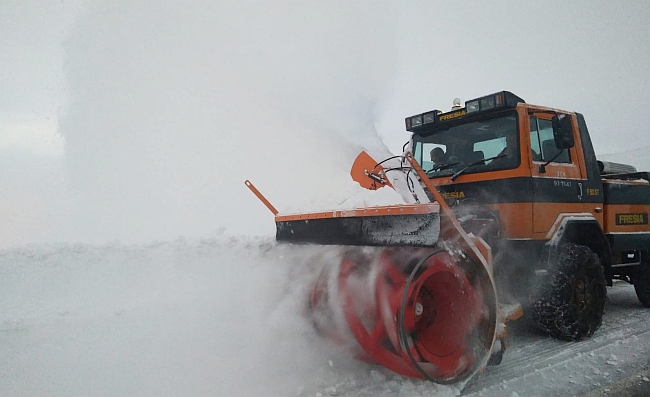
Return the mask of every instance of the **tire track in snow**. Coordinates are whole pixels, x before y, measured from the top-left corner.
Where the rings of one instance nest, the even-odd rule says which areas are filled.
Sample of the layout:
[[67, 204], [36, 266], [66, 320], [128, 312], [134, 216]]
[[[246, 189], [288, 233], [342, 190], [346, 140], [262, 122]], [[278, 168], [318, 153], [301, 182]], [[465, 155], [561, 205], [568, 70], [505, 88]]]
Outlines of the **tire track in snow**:
[[509, 381], [520, 378], [551, 365], [557, 365], [576, 357], [636, 336], [640, 338], [650, 333], [649, 320], [642, 318], [619, 325], [611, 325], [601, 328], [600, 332], [590, 339], [577, 342], [569, 342], [553, 339], [549, 337], [526, 345], [518, 349], [518, 357], [511, 357], [506, 350], [503, 363], [494, 367], [488, 367], [484, 374], [474, 379], [464, 390], [464, 394], [468, 394]]

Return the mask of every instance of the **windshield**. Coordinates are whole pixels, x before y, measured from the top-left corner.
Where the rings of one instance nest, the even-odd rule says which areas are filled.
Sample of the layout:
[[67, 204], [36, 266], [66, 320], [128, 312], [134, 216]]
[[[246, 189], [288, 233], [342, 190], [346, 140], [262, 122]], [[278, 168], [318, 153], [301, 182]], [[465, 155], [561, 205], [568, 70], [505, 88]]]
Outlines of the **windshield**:
[[414, 135], [414, 157], [431, 178], [449, 176], [471, 164], [476, 163], [462, 173], [475, 173], [516, 168], [520, 162], [517, 115], [515, 111], [478, 121], [452, 126], [447, 129], [441, 129], [428, 136]]

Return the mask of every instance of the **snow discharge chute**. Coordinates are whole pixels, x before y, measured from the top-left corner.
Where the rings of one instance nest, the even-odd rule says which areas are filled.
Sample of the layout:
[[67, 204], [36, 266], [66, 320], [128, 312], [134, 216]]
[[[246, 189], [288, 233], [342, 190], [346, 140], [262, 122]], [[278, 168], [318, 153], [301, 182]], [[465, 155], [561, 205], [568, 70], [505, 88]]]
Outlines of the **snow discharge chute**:
[[[408, 189], [407, 195], [416, 203], [288, 215], [275, 214], [278, 241], [282, 242], [332, 245], [332, 250], [311, 290], [309, 301], [311, 319], [320, 334], [350, 349], [357, 358], [370, 363], [376, 363], [405, 376], [447, 384], [465, 381], [486, 366], [492, 355], [501, 355], [506, 343], [494, 343], [505, 338], [505, 321], [509, 315], [498, 307], [491, 265], [491, 250], [482, 239], [468, 235], [462, 228], [441, 196], [409, 153], [399, 159], [400, 167], [385, 168], [363, 151], [352, 166], [351, 176], [366, 189], [375, 190], [381, 188]], [[274, 209], [252, 184], [246, 180], [247, 185], [269, 209]], [[387, 172], [399, 169], [406, 179], [388, 178]], [[424, 186], [410, 178], [415, 172]], [[424, 189], [429, 191], [434, 200], [429, 200]]]

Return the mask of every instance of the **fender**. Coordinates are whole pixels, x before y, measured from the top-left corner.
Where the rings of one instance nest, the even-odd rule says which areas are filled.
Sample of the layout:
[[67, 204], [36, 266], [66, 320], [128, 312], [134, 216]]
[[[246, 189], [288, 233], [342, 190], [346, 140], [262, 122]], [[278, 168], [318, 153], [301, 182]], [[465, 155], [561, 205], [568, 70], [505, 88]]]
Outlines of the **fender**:
[[548, 249], [548, 261], [552, 260], [557, 251], [558, 247], [565, 243], [569, 242], [586, 246], [592, 250], [598, 257], [603, 268], [608, 285], [612, 286], [612, 257], [609, 243], [601, 227], [596, 218], [590, 213], [560, 213], [550, 229], [546, 237], [548, 241], [546, 245]]

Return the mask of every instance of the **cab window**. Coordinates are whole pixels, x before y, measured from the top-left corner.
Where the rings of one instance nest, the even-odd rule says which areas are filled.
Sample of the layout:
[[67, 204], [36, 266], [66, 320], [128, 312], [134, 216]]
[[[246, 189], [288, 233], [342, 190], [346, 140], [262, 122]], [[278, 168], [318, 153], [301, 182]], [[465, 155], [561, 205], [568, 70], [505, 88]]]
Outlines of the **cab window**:
[[533, 161], [544, 162], [549, 162], [552, 158], [554, 163], [571, 163], [570, 154], [568, 149], [564, 149], [560, 150], [556, 147], [553, 134], [552, 122], [549, 120], [541, 119], [530, 116], [530, 139]]
[[[442, 144], [432, 143], [424, 143], [416, 146], [416, 158], [421, 159], [420, 163], [422, 167], [425, 171], [432, 169], [434, 165], [438, 165], [447, 160], [445, 155], [447, 152], [447, 146]], [[437, 158], [432, 158], [432, 154], [434, 157], [436, 152], [443, 154]]]
[[492, 158], [497, 156], [504, 151], [507, 145], [507, 141], [505, 137], [500, 137], [474, 143], [474, 147], [473, 152], [478, 152], [479, 151], [483, 153], [484, 158]]
[[[464, 122], [458, 120], [453, 123], [445, 123], [429, 134], [423, 136], [415, 134], [413, 138], [415, 158], [431, 178], [451, 175], [464, 168], [469, 167], [462, 172], [466, 174], [511, 169], [518, 167], [520, 163], [518, 131], [518, 121], [516, 112], [510, 111], [488, 116], [474, 121]], [[432, 159], [432, 152], [435, 148], [437, 153], [436, 158], [441, 158], [440, 162]]]

